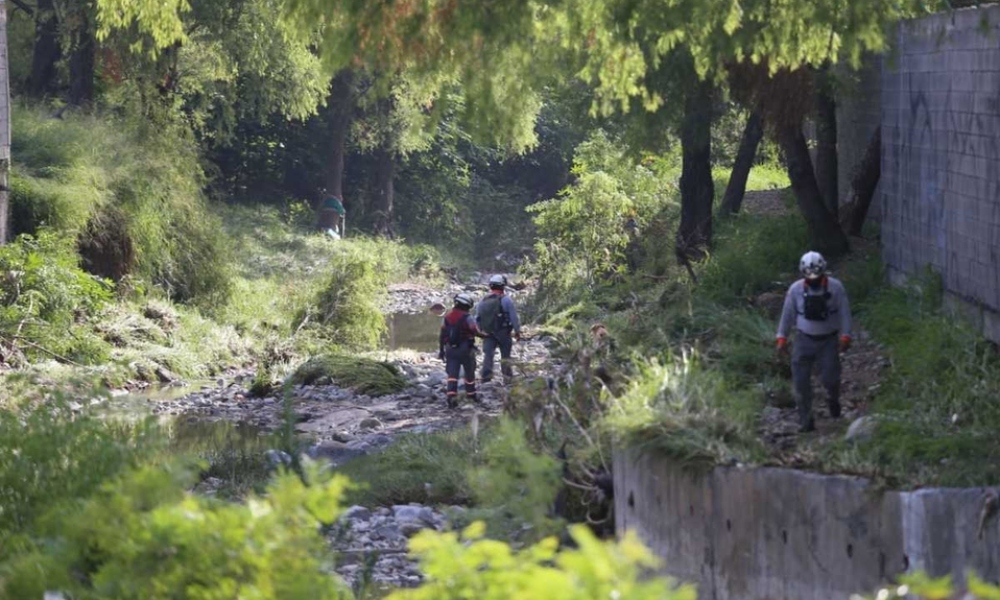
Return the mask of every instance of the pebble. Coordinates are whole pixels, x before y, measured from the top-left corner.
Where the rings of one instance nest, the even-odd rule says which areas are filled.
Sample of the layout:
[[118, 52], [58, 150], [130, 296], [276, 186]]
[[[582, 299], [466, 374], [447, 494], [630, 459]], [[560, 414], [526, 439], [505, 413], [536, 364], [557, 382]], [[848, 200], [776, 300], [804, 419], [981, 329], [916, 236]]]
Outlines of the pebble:
[[[443, 530], [446, 525], [445, 516], [429, 507], [417, 504], [370, 508], [352, 505], [341, 517], [337, 524], [328, 531], [327, 538], [338, 557], [336, 570], [349, 586], [353, 584], [365, 575], [365, 569], [370, 568], [368, 579], [397, 587], [415, 587], [424, 580], [416, 562], [408, 557], [408, 538], [425, 529]], [[367, 568], [365, 557], [377, 556], [375, 563]]]

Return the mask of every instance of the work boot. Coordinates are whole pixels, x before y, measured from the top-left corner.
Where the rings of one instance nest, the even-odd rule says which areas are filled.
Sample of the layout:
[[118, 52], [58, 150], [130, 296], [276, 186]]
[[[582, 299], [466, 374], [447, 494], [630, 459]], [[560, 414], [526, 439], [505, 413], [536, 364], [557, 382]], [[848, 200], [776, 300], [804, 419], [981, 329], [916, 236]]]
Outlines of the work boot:
[[831, 419], [839, 419], [842, 413], [841, 406], [838, 400], [830, 400], [828, 403], [828, 407]]
[[447, 398], [447, 405], [449, 409], [456, 409], [458, 406], [458, 402], [457, 397], [452, 396]]
[[805, 424], [800, 425], [800, 433], [806, 433], [815, 431], [815, 425], [814, 420], [811, 416]]

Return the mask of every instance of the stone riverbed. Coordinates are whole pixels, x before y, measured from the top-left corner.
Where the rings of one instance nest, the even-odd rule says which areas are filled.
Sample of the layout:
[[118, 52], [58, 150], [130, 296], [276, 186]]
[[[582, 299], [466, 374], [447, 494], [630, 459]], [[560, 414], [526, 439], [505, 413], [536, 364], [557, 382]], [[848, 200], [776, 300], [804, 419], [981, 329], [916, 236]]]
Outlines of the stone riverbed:
[[[478, 403], [464, 402], [456, 409], [449, 409], [445, 402], [446, 371], [435, 353], [401, 349], [372, 357], [394, 364], [407, 380], [407, 386], [397, 393], [376, 397], [358, 394], [331, 381], [293, 387], [291, 393], [296, 432], [308, 441], [307, 454], [337, 466], [357, 457], [381, 451], [401, 433], [426, 433], [467, 426], [474, 415], [488, 417], [502, 413], [506, 389], [498, 380], [481, 386]], [[415, 586], [421, 581], [420, 571], [406, 553], [408, 537], [425, 528], [441, 530], [449, 526], [441, 507], [403, 505], [388, 507], [351, 507], [327, 535], [338, 556], [338, 572], [353, 586], [361, 579], [383, 586]], [[285, 403], [281, 396], [252, 397], [248, 390], [253, 374], [245, 371], [222, 379], [185, 395], [167, 400], [150, 398], [149, 405], [154, 414], [207, 421], [226, 421], [249, 425], [263, 432], [274, 432], [283, 424]], [[452, 296], [461, 291], [471, 292], [478, 298], [487, 292], [481, 275], [472, 281], [454, 282], [444, 289], [410, 284], [391, 287], [389, 309], [394, 313], [425, 314], [434, 303], [450, 306]], [[545, 339], [526, 339], [514, 345], [515, 377], [533, 377], [551, 367]], [[211, 481], [200, 490], [211, 494]], [[279, 452], [273, 451], [275, 461], [283, 460]], [[430, 331], [427, 339], [433, 340], [438, 332]], [[476, 362], [481, 365], [481, 353]]]

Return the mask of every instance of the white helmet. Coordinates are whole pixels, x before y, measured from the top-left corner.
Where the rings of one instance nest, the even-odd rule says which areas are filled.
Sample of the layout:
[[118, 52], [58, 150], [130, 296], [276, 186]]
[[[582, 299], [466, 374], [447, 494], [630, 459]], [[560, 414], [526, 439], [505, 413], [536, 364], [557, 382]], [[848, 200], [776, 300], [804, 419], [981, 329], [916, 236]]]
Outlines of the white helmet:
[[505, 286], [507, 282], [505, 276], [498, 274], [493, 274], [489, 279], [489, 286], [492, 288], [501, 288]]
[[825, 274], [827, 267], [827, 263], [821, 254], [815, 251], [811, 251], [806, 253], [801, 257], [799, 267], [800, 273], [807, 279], [816, 279], [821, 277]]
[[454, 301], [456, 305], [463, 306], [467, 308], [471, 308], [474, 304], [473, 300], [469, 294], [463, 292], [455, 295], [454, 297]]

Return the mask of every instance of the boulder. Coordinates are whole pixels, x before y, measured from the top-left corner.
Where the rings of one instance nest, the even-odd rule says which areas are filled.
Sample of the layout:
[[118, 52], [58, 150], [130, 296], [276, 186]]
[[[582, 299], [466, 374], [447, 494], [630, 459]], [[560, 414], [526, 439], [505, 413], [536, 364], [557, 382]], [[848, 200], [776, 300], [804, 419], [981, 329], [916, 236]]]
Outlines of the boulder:
[[852, 422], [847, 431], [844, 439], [849, 442], [854, 442], [863, 441], [871, 438], [874, 434], [878, 424], [877, 419], [872, 416], [862, 416]]

